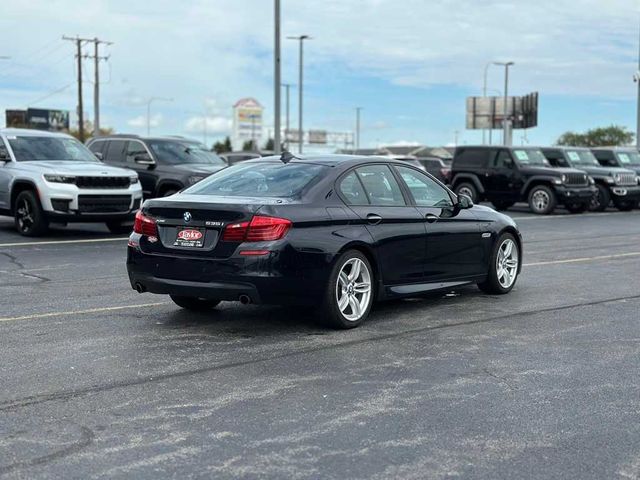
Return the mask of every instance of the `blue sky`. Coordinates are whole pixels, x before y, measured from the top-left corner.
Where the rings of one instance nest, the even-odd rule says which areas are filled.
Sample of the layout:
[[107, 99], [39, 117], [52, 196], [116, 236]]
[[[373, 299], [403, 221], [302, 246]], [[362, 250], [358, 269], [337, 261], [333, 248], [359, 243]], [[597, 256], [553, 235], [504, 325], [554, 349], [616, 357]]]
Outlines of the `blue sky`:
[[[481, 94], [483, 65], [492, 60], [513, 60], [509, 92], [523, 94], [536, 90], [540, 92], [540, 126], [525, 133], [530, 144], [550, 144], [563, 132], [617, 123], [635, 130], [636, 86], [631, 79], [637, 70], [640, 9], [637, 0], [540, 0], [536, 2], [497, 0], [282, 0], [283, 36], [305, 33], [314, 37], [305, 47], [305, 127], [344, 131], [354, 130], [355, 106], [362, 107], [362, 146], [405, 143], [452, 144], [457, 130], [460, 143], [478, 143], [482, 134], [464, 129], [465, 96]], [[154, 134], [182, 134], [202, 139], [205, 117], [210, 142], [229, 133], [232, 104], [241, 97], [253, 96], [266, 106], [265, 123], [273, 123], [272, 61], [273, 21], [272, 0], [233, 0], [149, 1], [90, 0], [80, 3], [70, 0], [34, 0], [5, 4], [0, 19], [0, 55], [9, 55], [11, 60], [0, 60], [0, 109], [34, 107], [76, 109], [75, 68], [72, 43], [60, 40], [62, 35], [98, 36], [115, 43], [103, 50], [111, 59], [103, 65], [102, 123], [121, 132], [145, 133], [147, 97], [171, 97], [174, 101], [153, 103], [152, 117]], [[283, 40], [283, 81], [297, 83], [297, 43]], [[92, 119], [92, 64], [85, 60], [85, 113]], [[503, 89], [503, 70], [492, 66], [489, 71], [489, 94]], [[297, 90], [292, 90], [292, 122], [296, 122]], [[514, 142], [524, 141], [522, 132], [515, 132]]]

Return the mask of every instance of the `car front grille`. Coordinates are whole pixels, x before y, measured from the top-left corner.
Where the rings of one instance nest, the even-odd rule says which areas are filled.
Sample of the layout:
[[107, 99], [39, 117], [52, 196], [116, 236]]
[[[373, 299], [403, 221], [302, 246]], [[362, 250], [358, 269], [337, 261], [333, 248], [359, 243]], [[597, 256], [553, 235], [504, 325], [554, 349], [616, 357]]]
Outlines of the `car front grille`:
[[580, 173], [570, 173], [566, 174], [567, 181], [566, 182], [567, 185], [588, 185], [588, 177], [586, 174]]
[[130, 178], [123, 176], [107, 176], [103, 177], [93, 176], [80, 176], [76, 178], [76, 185], [80, 188], [111, 189], [128, 188], [130, 184]]
[[636, 185], [637, 183], [636, 177], [635, 173], [619, 173], [621, 174], [616, 174], [614, 178], [617, 185]]
[[117, 213], [129, 211], [131, 203], [131, 195], [78, 195], [78, 211], [81, 213]]

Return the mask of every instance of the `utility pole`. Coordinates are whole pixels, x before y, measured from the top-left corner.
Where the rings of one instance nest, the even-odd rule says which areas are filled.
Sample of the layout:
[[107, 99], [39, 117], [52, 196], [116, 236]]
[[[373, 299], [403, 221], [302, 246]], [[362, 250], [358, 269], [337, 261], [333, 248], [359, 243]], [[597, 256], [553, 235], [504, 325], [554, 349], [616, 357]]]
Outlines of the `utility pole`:
[[94, 55], [85, 55], [86, 58], [94, 59], [94, 129], [93, 136], [97, 138], [100, 134], [100, 117], [99, 94], [100, 83], [99, 76], [99, 64], [100, 60], [108, 61], [109, 56], [99, 56], [99, 45], [102, 44], [110, 45], [113, 43], [101, 40], [96, 37], [92, 40], [88, 40], [94, 43]]
[[287, 37], [287, 39], [299, 41], [299, 80], [298, 84], [299, 92], [299, 116], [298, 120], [299, 126], [299, 153], [303, 154], [303, 143], [304, 139], [303, 126], [303, 48], [304, 40], [309, 40], [312, 38], [307, 35], [301, 35], [299, 36], [293, 36]]
[[[93, 58], [95, 62], [94, 97], [94, 136], [99, 136], [99, 69], [98, 65], [100, 60], [107, 60], [108, 57], [99, 57], [99, 44], [112, 44], [112, 42], [102, 41], [96, 37], [92, 39], [88, 38], [82, 38], [78, 36], [74, 37], [63, 36], [62, 39], [65, 40], [75, 42], [76, 46], [78, 93], [78, 134], [79, 138], [83, 143], [85, 138], [84, 125], [83, 98], [82, 89], [82, 58]], [[82, 43], [94, 43], [94, 55], [82, 55]]]
[[84, 143], [84, 123], [83, 106], [82, 83], [82, 43], [88, 39], [82, 39], [76, 36], [76, 38], [64, 36], [61, 39], [75, 42], [77, 51], [76, 53], [77, 65], [78, 100], [77, 111], [78, 119], [78, 136], [80, 141]]
[[510, 121], [507, 117], [508, 111], [508, 91], [509, 71], [509, 67], [514, 65], [514, 62], [511, 61], [507, 62], [494, 62], [495, 65], [504, 66], [505, 68], [505, 78], [503, 114], [503, 145], [507, 146], [511, 143], [510, 138], [509, 130], [510, 124], [509, 126]]
[[638, 72], [634, 75], [634, 79], [638, 85], [637, 92], [637, 114], [636, 137], [636, 148], [640, 150], [640, 38], [639, 41], [639, 45], [638, 68]]
[[355, 146], [354, 153], [355, 153], [359, 150], [360, 146], [360, 115], [362, 108], [363, 107], [356, 107], [356, 129]]
[[281, 71], [280, 38], [280, 0], [274, 0], [274, 71], [274, 154], [279, 156], [281, 148], [281, 101], [280, 97]]

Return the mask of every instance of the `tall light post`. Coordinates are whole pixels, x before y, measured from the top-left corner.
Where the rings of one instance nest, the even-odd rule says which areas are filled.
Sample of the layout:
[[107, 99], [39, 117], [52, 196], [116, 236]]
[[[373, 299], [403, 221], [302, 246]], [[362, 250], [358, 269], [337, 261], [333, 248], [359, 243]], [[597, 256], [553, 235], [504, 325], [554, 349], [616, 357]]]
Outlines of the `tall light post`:
[[288, 138], [290, 127], [290, 89], [292, 85], [288, 83], [282, 83], [281, 86], [285, 88], [285, 109], [286, 113], [285, 128], [285, 133], [284, 142], [288, 151], [289, 145]]
[[356, 112], [356, 127], [355, 148], [355, 152], [356, 154], [360, 147], [360, 115], [362, 108], [363, 107], [357, 107], [355, 108]]
[[303, 154], [303, 142], [304, 138], [303, 129], [303, 50], [304, 40], [308, 40], [313, 39], [307, 35], [300, 35], [298, 36], [289, 36], [287, 39], [299, 41], [299, 80], [298, 84], [299, 92], [298, 118], [299, 128], [298, 126], [299, 134], [299, 153]]
[[[489, 67], [493, 64], [495, 63], [493, 62], [487, 62], [484, 68], [483, 85], [483, 98], [487, 98], [487, 91], [488, 71]], [[483, 129], [482, 136], [482, 140], [483, 146], [486, 142], [486, 129]], [[493, 125], [491, 125], [490, 132], [490, 138]]]
[[637, 84], [637, 108], [636, 143], [636, 148], [640, 150], [640, 38], [639, 40], [639, 46], [638, 67], [638, 71], [634, 76], [634, 80]]
[[[147, 136], [151, 135], [150, 134], [151, 121], [150, 118], [151, 103], [154, 101], [163, 101], [172, 102], [174, 98], [156, 97], [152, 97], [147, 100]], [[206, 117], [205, 120], [206, 122]]]
[[280, 154], [281, 146], [281, 102], [280, 95], [281, 73], [280, 32], [280, 0], [274, 0], [274, 154], [276, 155]]
[[495, 65], [501, 66], [505, 66], [505, 79], [504, 94], [503, 117], [503, 145], [508, 146], [509, 142], [510, 144], [508, 129], [509, 131], [509, 121], [507, 117], [508, 109], [508, 87], [509, 71], [509, 67], [514, 65], [514, 62], [510, 61], [508, 62], [494, 62]]

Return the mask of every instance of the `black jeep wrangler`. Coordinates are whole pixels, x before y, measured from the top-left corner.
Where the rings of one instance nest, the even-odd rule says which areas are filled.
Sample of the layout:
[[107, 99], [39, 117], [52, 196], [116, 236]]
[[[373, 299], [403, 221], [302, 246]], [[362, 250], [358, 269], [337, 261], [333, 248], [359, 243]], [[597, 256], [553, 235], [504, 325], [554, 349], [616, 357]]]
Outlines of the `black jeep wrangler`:
[[614, 206], [622, 211], [627, 211], [637, 207], [640, 200], [640, 189], [635, 171], [615, 166], [602, 166], [588, 148], [572, 147], [552, 147], [541, 149], [549, 163], [555, 167], [569, 167], [578, 168], [585, 171], [594, 179], [598, 192], [592, 202], [590, 209], [594, 211], [604, 211], [613, 199]]
[[584, 171], [570, 168], [552, 168], [538, 147], [463, 146], [456, 149], [452, 165], [451, 183], [455, 193], [470, 196], [474, 202], [490, 200], [497, 210], [505, 210], [520, 201], [526, 201], [535, 214], [551, 214], [558, 203], [563, 203], [571, 213], [579, 213], [588, 209], [593, 197], [597, 192], [593, 182]]

